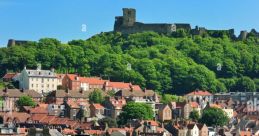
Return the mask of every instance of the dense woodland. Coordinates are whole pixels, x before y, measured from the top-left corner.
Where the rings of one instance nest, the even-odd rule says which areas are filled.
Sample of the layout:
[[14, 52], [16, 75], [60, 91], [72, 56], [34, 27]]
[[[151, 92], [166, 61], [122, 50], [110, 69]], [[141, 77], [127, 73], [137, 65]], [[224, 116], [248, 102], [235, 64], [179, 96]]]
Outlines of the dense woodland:
[[200, 36], [192, 36], [180, 31], [171, 36], [162, 35], [152, 32], [137, 33], [126, 36], [116, 33], [111, 32], [98, 34], [86, 40], [72, 40], [65, 45], [56, 39], [50, 38], [43, 38], [36, 42], [30, 42], [26, 45], [7, 48], [0, 48], [0, 76], [3, 76], [7, 71], [12, 72], [18, 72], [22, 70], [25, 65], [29, 68], [36, 68], [37, 63], [41, 63], [43, 69], [49, 69], [53, 66], [58, 73], [77, 73], [83, 76], [100, 76], [105, 79], [109, 79], [113, 81], [118, 81], [131, 82], [134, 84], [139, 84], [143, 88], [153, 89], [162, 93], [183, 94], [196, 89], [204, 89], [213, 92], [240, 91], [259, 91], [259, 40], [255, 36], [251, 35], [244, 41], [233, 40], [224, 34], [214, 37], [206, 35]]

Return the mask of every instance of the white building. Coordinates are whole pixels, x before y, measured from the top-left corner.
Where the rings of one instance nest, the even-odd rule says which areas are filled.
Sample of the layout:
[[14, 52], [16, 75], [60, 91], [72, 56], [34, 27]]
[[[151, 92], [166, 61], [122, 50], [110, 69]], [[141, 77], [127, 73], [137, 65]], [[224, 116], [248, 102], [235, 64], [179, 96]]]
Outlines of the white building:
[[60, 83], [59, 84], [58, 79], [54, 71], [54, 69], [50, 70], [41, 70], [41, 66], [39, 65], [37, 69], [38, 70], [30, 70], [26, 69], [26, 67], [24, 68], [19, 76], [19, 88], [22, 89], [34, 90], [39, 93], [46, 93], [52, 91], [57, 90], [57, 87]]

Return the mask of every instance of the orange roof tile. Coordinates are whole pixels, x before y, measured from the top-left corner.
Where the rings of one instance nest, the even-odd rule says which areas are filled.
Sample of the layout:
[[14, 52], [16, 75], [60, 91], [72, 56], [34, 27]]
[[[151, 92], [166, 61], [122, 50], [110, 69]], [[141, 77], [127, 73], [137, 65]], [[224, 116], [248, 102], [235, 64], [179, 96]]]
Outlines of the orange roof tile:
[[238, 135], [243, 136], [252, 136], [250, 131], [240, 131], [240, 134]]
[[222, 108], [220, 105], [216, 104], [210, 104], [210, 107], [218, 108]]
[[104, 131], [98, 130], [84, 130], [85, 134], [92, 135], [100, 135], [106, 133]]
[[75, 81], [76, 79], [77, 76], [78, 78], [78, 75], [74, 74], [66, 74], [66, 75], [71, 81]]
[[100, 104], [99, 104], [95, 103], [97, 104], [92, 104], [95, 108], [96, 109], [103, 109], [104, 107]]
[[208, 96], [213, 95], [211, 93], [205, 90], [196, 90], [187, 94], [188, 95], [197, 95], [204, 96]]
[[99, 77], [80, 77], [80, 81], [82, 82], [89, 83], [91, 85], [104, 85], [105, 82], [109, 80], [103, 80]]
[[76, 130], [65, 128], [66, 129], [62, 130], [62, 133], [66, 135], [73, 135], [78, 134], [74, 131]]
[[68, 100], [67, 103], [71, 108], [79, 108], [79, 106], [76, 102], [72, 100]]
[[4, 75], [3, 79], [9, 79], [13, 78], [16, 74], [17, 73], [8, 73]]
[[142, 91], [142, 90], [139, 85], [132, 85], [133, 92], [134, 91]]
[[196, 102], [190, 102], [190, 103], [193, 109], [194, 108], [198, 108], [199, 106], [200, 105]]
[[151, 126], [159, 126], [157, 122], [152, 120], [145, 120], [141, 122], [144, 123], [146, 121], [148, 124], [149, 122]]
[[130, 83], [118, 82], [108, 82], [108, 86], [113, 88], [124, 89], [130, 89], [130, 85], [132, 85]]

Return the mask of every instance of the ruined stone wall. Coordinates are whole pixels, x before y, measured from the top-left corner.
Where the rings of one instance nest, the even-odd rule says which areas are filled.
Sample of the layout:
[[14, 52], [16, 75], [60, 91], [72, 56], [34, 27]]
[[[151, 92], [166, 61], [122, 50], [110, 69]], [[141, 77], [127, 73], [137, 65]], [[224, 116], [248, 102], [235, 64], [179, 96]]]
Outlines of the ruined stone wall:
[[125, 26], [117, 27], [118, 28], [114, 31], [118, 31], [122, 33], [123, 34], [130, 34], [134, 33], [147, 31], [151, 31], [159, 33], [169, 34], [173, 32], [174, 31], [176, 31], [175, 25], [173, 24], [145, 24], [137, 22], [132, 26], [130, 27], [123, 27]]

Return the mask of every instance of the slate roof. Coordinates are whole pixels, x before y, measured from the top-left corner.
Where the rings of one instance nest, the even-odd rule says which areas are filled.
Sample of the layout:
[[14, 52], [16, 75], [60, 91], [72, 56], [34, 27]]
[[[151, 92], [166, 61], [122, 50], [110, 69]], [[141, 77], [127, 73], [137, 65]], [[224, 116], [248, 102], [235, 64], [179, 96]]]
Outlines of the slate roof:
[[42, 98], [42, 95], [37, 92], [33, 90], [26, 90], [22, 91], [17, 89], [4, 89], [0, 90], [0, 96], [7, 96], [13, 98], [18, 98], [22, 96], [29, 96], [33, 98]]
[[26, 69], [26, 73], [27, 72], [29, 77], [43, 77], [56, 78], [56, 74], [50, 70], [30, 70]]

